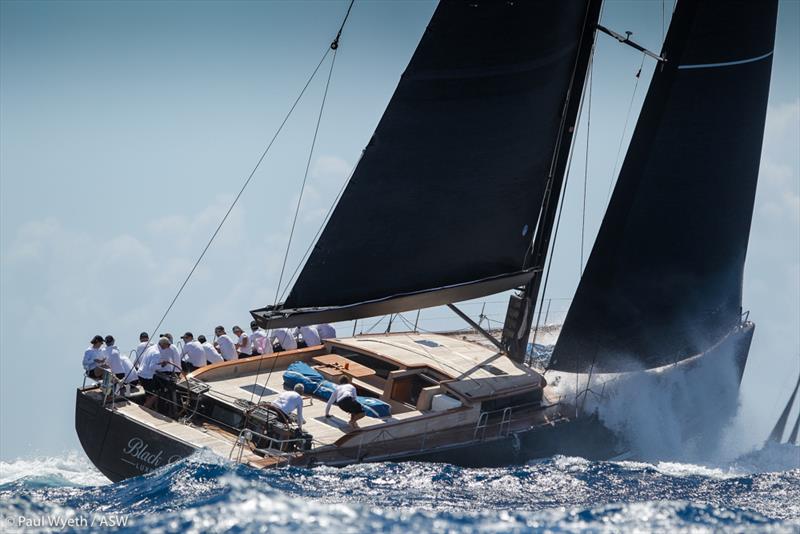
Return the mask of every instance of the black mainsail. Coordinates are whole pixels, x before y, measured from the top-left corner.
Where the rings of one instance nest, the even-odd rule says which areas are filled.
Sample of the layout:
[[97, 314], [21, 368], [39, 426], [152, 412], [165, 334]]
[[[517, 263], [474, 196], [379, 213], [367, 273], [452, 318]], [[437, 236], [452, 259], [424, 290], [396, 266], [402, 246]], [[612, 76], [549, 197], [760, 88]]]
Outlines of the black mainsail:
[[739, 326], [741, 319], [743, 271], [756, 187], [768, 97], [777, 12], [777, 1], [706, 1], [680, 0], [675, 11], [662, 53], [667, 60], [656, 68], [615, 189], [550, 363], [550, 368], [568, 372], [611, 371], [658, 367], [705, 351]]
[[532, 278], [531, 249], [556, 150], [560, 146], [567, 98], [579, 101], [583, 78], [573, 87], [583, 36], [593, 33], [599, 13], [600, 0], [515, 2], [478, 0], [470, 2], [441, 1], [348, 185], [285, 302], [250, 312], [266, 327], [293, 326], [381, 315], [475, 298], [525, 285]]

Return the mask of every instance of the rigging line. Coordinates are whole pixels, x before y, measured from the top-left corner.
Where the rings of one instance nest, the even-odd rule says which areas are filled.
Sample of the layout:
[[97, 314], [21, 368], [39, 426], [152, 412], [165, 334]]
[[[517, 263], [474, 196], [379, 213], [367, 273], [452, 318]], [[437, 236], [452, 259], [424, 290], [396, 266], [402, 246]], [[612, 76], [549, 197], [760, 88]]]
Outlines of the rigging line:
[[[531, 343], [535, 344], [537, 334], [540, 327], [540, 322], [547, 285], [549, 278], [550, 269], [552, 265], [552, 258], [561, 218], [563, 211], [563, 207], [566, 194], [562, 194], [557, 218], [550, 250], [549, 260], [548, 261], [542, 288], [536, 325]], [[566, 192], [572, 160], [573, 152], [571, 148], [569, 155], [564, 186], [564, 191]]]
[[324, 110], [331, 78], [335, 63], [336, 57], [336, 50], [334, 49], [333, 55], [316, 123], [311, 145], [309, 152], [299, 195], [295, 210], [284, 256], [277, 286], [274, 305], [277, 305], [286, 265], [292, 242], [298, 216], [303, 197], [311, 163], [317, 140], [320, 125]]
[[[379, 324], [388, 316], [384, 315], [379, 318], [373, 325], [366, 330], [367, 335], [368, 334]], [[364, 332], [362, 328], [362, 333]]]
[[[572, 92], [579, 61], [578, 56], [573, 67], [566, 95], [566, 100], [561, 110], [561, 118], [556, 136], [556, 141], [547, 174], [547, 181], [551, 184], [546, 186], [543, 200], [539, 210], [539, 214], [536, 227], [532, 233], [530, 242], [523, 255], [522, 266], [524, 269], [526, 261], [530, 258], [528, 257], [529, 250], [533, 254], [539, 230], [539, 226], [542, 222], [543, 213], [549, 205], [550, 201], [550, 194], [554, 174], [558, 163], [558, 155], [561, 149], [562, 140], [567, 118], [567, 111]], [[596, 45], [596, 30], [591, 38], [593, 39], [589, 61], [591, 62]], [[597, 22], [601, 21], [605, 6], [605, 2], [601, 2]], [[585, 37], [582, 33], [577, 44], [578, 51]], [[588, 6], [584, 14], [584, 25], [588, 19], [589, 11]], [[582, 107], [583, 103], [583, 98], [579, 103], [579, 111]], [[570, 154], [574, 144], [570, 140]], [[575, 125], [576, 131], [578, 126], [576, 120]], [[573, 139], [576, 132], [573, 132]]]
[[[564, 182], [553, 234], [550, 245], [550, 253], [547, 257], [548, 259], [542, 288], [540, 292], [540, 299], [537, 318], [531, 343], [535, 344], [537, 334], [539, 330], [544, 300], [549, 279], [550, 270], [553, 262], [553, 256], [558, 233], [569, 181], [575, 148], [575, 142], [570, 145], [566, 166]], [[575, 135], [579, 126], [585, 100], [581, 99], [578, 110]], [[596, 48], [596, 40], [593, 44], [590, 60], [593, 64], [593, 59]], [[588, 83], [588, 78], [584, 83]]]
[[310, 252], [316, 243], [322, 231], [326, 226], [329, 219], [338, 202], [350, 181], [361, 158], [361, 155], [358, 160], [343, 183], [333, 202], [329, 208], [322, 222], [292, 274], [280, 294], [279, 301], [283, 301], [293, 281], [303, 265]]
[[345, 25], [348, 19], [355, 0], [351, 0], [350, 2], [344, 18], [339, 29], [335, 38], [331, 44], [331, 49], [335, 51], [338, 47], [339, 40]]
[[643, 52], [641, 62], [635, 78], [636, 79], [626, 115], [625, 123], [623, 128], [613, 169], [609, 181], [606, 204], [609, 202], [618, 168], [622, 148], [629, 123], [632, 109], [637, 92], [639, 83], [641, 78], [641, 73], [646, 56]]
[[[230, 214], [249, 184], [290, 117], [329, 53], [331, 49], [327, 49], [305, 84], [271, 139], [267, 146], [264, 150], [223, 217], [172, 300], [156, 326], [152, 331], [155, 334], [159, 330], [168, 314], [171, 310], [216, 237], [227, 220]], [[153, 345], [151, 338], [145, 348], [133, 363], [133, 367], [136, 367], [143, 354]], [[134, 370], [132, 368], [123, 380], [127, 379], [129, 374]]]
[[[350, 4], [336, 36], [329, 46], [324, 57], [332, 50], [333, 55], [316, 124], [302, 185], [295, 212], [278, 282], [276, 286], [276, 293], [273, 308], [277, 305], [280, 294], [281, 285], [289, 253], [298, 215], [311, 161], [328, 92], [331, 78], [336, 58], [336, 54], [339, 44], [339, 40], [344, 27], [353, 6], [354, 0], [351, 0]], [[258, 384], [263, 360], [260, 358], [255, 378], [254, 385]], [[267, 382], [273, 371], [278, 358], [274, 357], [268, 375]], [[264, 390], [263, 389], [258, 399], [260, 403], [263, 396]], [[254, 397], [255, 388], [251, 394], [251, 403]]]
[[586, 202], [587, 198], [588, 176], [589, 150], [590, 144], [591, 108], [592, 85], [593, 79], [593, 55], [589, 65], [587, 96], [587, 126], [585, 156], [583, 193], [581, 231], [580, 250], [580, 266], [579, 275], [582, 275], [584, 264], [585, 237]]
[[[337, 52], [332, 43], [331, 48], [333, 52], [330, 66], [316, 123], [311, 145], [309, 152], [299, 195], [295, 210], [284, 256], [278, 282], [276, 288], [275, 300], [273, 306], [277, 306], [282, 281], [285, 273], [285, 269], [292, 242], [309, 172], [311, 162], [313, 157], [320, 126], [323, 115], [330, 83], [336, 60]], [[266, 379], [268, 381], [273, 371], [278, 358], [276, 356], [273, 361]], [[257, 384], [260, 375], [261, 361], [258, 368], [254, 384]], [[251, 393], [251, 403], [254, 397], [255, 387]], [[259, 397], [259, 403], [263, 395], [263, 389]]]
[[[343, 29], [348, 18], [353, 5], [354, 0], [351, 0], [348, 9], [336, 36], [326, 52], [333, 50], [333, 56], [330, 67], [318, 116], [301, 187], [300, 193], [293, 218], [292, 224], [278, 282], [276, 286], [276, 292], [273, 307], [276, 307], [280, 296], [281, 284], [283, 278], [297, 220], [312, 158], [328, 92], [331, 78], [335, 63], [339, 40]], [[254, 384], [258, 384], [263, 360], [259, 360], [257, 371]], [[265, 384], [269, 379], [274, 370], [278, 358], [274, 357]], [[261, 391], [258, 402], [260, 403], [263, 397], [264, 390]], [[251, 403], [254, 397], [255, 388], [251, 393]]]

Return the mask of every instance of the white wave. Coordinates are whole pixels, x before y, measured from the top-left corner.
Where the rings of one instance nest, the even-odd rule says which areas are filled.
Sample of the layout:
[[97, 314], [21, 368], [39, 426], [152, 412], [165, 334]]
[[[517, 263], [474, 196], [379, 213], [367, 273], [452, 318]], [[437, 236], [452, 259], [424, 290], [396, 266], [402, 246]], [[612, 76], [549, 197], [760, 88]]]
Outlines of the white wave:
[[[665, 461], [700, 463], [718, 460], [722, 455], [723, 436], [738, 409], [738, 376], [731, 358], [718, 354], [713, 358], [704, 357], [654, 369], [620, 373], [595, 373], [591, 375], [553, 372], [549, 378], [559, 394], [569, 402], [573, 402], [578, 391], [578, 404], [585, 413], [596, 413], [605, 425], [623, 438], [634, 458], [652, 462]], [[727, 458], [734, 457], [727, 451]]]
[[27, 459], [18, 459], [8, 462], [0, 460], [0, 485], [24, 478], [49, 479], [59, 479], [63, 483], [79, 486], [107, 485], [110, 481], [95, 468], [84, 454], [72, 451], [61, 457], [42, 457]]
[[744, 473], [758, 473], [777, 472], [800, 469], [800, 446], [786, 443], [782, 444], [771, 442], [758, 449], [747, 453], [743, 455], [731, 462], [731, 468]]
[[656, 471], [663, 474], [675, 477], [699, 476], [708, 478], [719, 479], [724, 479], [737, 477], [742, 474], [733, 469], [724, 467], [718, 467], [695, 464], [690, 464], [675, 462], [658, 462], [654, 467]]
[[585, 471], [591, 464], [589, 460], [579, 457], [574, 457], [558, 455], [552, 458], [555, 465], [559, 470], [572, 473]]
[[628, 461], [612, 462], [621, 467], [633, 470], [651, 468], [662, 474], [675, 477], [699, 476], [719, 480], [739, 477], [747, 475], [790, 471], [800, 469], [800, 445], [769, 443], [762, 447], [744, 454], [732, 460], [713, 463], [686, 463], [662, 461], [653, 463]]

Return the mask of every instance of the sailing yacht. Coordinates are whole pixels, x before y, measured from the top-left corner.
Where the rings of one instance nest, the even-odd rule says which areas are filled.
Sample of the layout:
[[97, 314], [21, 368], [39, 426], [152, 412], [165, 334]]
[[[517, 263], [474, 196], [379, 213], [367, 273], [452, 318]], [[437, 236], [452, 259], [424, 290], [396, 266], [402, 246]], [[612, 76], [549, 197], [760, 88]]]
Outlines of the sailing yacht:
[[[511, 2], [475, 0], [440, 2], [347, 186], [285, 301], [251, 311], [258, 324], [267, 329], [353, 320], [446, 305], [482, 335], [482, 344], [450, 335], [416, 332], [371, 334], [325, 340], [321, 345], [209, 365], [165, 386], [155, 409], [143, 407], [145, 393], [119, 394], [110, 380], [77, 389], [76, 429], [86, 454], [113, 481], [135, 476], [204, 449], [254, 467], [345, 465], [358, 462], [416, 460], [449, 462], [467, 466], [504, 465], [559, 453], [596, 459], [612, 457], [628, 449], [623, 438], [603, 424], [601, 397], [644, 376], [694, 386], [706, 374], [728, 375], [737, 392], [755, 327], [742, 312], [743, 273], [765, 122], [778, 2], [678, 0], [662, 50], [653, 56], [658, 62], [604, 219], [548, 366], [539, 367], [526, 358], [535, 311], [541, 303], [570, 153], [595, 40], [600, 30], [638, 48], [627, 38], [598, 25], [601, 1]], [[475, 324], [455, 303], [513, 290], [500, 339]], [[349, 377], [368, 416], [354, 429], [336, 406], [325, 418], [325, 400], [341, 375]], [[279, 393], [297, 383], [305, 385], [304, 425], [272, 404]], [[689, 405], [685, 419], [699, 429], [712, 414]], [[714, 408], [729, 407], [736, 399], [719, 395]]]

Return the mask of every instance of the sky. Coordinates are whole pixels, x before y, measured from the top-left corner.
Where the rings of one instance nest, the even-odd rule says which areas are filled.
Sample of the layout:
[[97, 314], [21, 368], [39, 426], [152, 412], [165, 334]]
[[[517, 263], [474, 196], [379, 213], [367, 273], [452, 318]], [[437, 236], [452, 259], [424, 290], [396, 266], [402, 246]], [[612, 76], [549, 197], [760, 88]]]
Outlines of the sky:
[[[93, 334], [113, 334], [124, 352], [135, 346], [140, 330], [152, 331], [339, 27], [348, 2], [18, 2], [0, 1], [0, 459], [55, 454], [80, 449], [73, 428], [75, 388], [82, 384], [81, 356]], [[766, 436], [790, 392], [800, 361], [800, 2], [783, 0], [780, 5], [766, 132], [745, 276], [744, 304], [757, 328], [741, 391], [742, 440], [755, 444]], [[159, 331], [211, 333], [215, 325], [249, 324], [248, 310], [273, 302], [322, 95], [324, 78], [316, 77]], [[434, 9], [431, 1], [387, 2], [358, 1], [344, 30], [281, 288], [285, 287], [374, 129]], [[551, 300], [548, 322], [561, 321], [579, 279], [583, 173], [588, 174], [584, 256], [588, 256], [654, 66], [648, 58], [636, 86], [642, 55], [600, 34], [595, 55], [588, 160], [576, 149], [546, 297]], [[658, 51], [673, 2], [612, 0], [605, 3], [601, 23]], [[462, 305], [474, 317], [486, 303], [486, 315], [502, 322], [507, 296], [499, 295]], [[432, 330], [463, 325], [444, 309], [424, 310], [420, 324]], [[585, 147], [587, 113], [583, 113], [575, 147]], [[386, 329], [377, 319], [360, 322], [356, 330]]]

